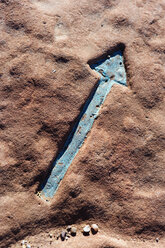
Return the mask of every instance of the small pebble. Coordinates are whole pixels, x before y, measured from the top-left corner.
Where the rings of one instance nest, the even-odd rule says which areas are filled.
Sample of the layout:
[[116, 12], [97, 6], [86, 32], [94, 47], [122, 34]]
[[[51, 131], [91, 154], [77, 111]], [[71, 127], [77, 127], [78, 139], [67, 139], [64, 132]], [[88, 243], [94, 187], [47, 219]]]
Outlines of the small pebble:
[[49, 236], [51, 238], [54, 236], [50, 233]]
[[31, 245], [27, 244], [26, 247], [27, 248], [31, 248]]
[[21, 245], [22, 245], [29, 243], [25, 240], [24, 239], [21, 243]]
[[96, 224], [92, 224], [91, 227], [93, 233], [97, 233], [98, 231], [98, 225]]
[[91, 229], [89, 225], [86, 225], [83, 229], [83, 233], [85, 234], [89, 234], [89, 233]]
[[156, 238], [156, 242], [159, 242], [159, 238]]
[[69, 232], [70, 232], [72, 227], [70, 226], [68, 226], [66, 230]]
[[76, 236], [77, 230], [77, 228], [76, 227], [72, 227], [71, 230], [71, 234], [72, 236]]
[[66, 238], [66, 231], [62, 231], [61, 234], [61, 239], [63, 242]]
[[54, 73], [57, 71], [55, 69], [51, 71]]

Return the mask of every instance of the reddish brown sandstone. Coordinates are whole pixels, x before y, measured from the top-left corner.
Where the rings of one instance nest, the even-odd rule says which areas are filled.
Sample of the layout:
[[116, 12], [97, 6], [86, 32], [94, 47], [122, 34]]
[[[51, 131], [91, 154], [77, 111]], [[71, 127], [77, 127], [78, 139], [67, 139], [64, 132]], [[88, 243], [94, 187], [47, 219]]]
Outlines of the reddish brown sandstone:
[[[163, 236], [165, 232], [165, 175], [164, 171], [165, 123], [164, 99], [165, 79], [165, 0], [139, 0], [135, 1], [125, 0], [78, 0], [0, 0], [0, 142], [1, 196], [0, 200], [1, 210], [0, 214], [1, 224], [0, 236], [1, 240], [0, 247], [19, 247], [20, 240], [29, 235], [33, 242], [37, 241], [39, 247], [49, 247], [47, 243], [43, 244], [40, 237], [51, 228], [55, 230], [62, 230], [64, 225], [73, 224], [80, 230], [81, 225], [96, 222], [99, 226], [101, 231], [95, 236], [84, 237], [80, 235], [68, 241], [67, 247], [96, 247], [100, 248], [109, 247], [121, 248], [136, 247], [165, 247]], [[93, 127], [79, 153], [70, 167], [56, 195], [50, 203], [45, 203], [35, 195], [39, 184], [44, 178], [52, 161], [62, 147], [80, 112], [86, 100], [97, 81], [97, 75], [88, 67], [88, 62], [120, 46], [125, 47], [124, 56], [127, 75], [128, 88], [120, 86], [114, 86], [107, 98]], [[65, 242], [56, 241], [61, 248], [67, 246]], [[154, 241], [158, 236], [159, 242]]]

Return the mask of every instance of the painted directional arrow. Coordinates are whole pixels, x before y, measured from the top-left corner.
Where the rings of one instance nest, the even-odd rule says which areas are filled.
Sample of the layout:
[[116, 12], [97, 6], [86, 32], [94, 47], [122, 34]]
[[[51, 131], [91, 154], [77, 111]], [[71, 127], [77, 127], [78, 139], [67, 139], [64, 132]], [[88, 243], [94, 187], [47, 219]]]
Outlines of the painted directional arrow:
[[73, 160], [81, 147], [88, 133], [91, 129], [94, 121], [97, 116], [98, 116], [99, 110], [105, 99], [107, 95], [110, 91], [114, 83], [115, 84], [121, 84], [126, 86], [126, 74], [123, 61], [122, 53], [119, 51], [112, 54], [114, 55], [109, 56], [105, 59], [98, 61], [98, 63], [91, 65], [91, 68], [98, 72], [100, 76], [100, 80], [99, 81], [96, 89], [94, 93], [87, 101], [79, 117], [78, 121], [69, 136], [62, 150], [57, 157], [53, 164], [51, 173], [47, 179], [43, 184], [41, 188], [41, 197], [48, 198], [52, 198], [56, 192], [62, 179], [64, 178], [64, 176]]

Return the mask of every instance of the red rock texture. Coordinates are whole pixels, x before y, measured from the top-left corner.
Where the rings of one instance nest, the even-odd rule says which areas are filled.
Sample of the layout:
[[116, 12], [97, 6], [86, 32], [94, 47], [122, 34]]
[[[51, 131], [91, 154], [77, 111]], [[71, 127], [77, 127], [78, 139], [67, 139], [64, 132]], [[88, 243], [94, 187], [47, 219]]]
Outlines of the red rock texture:
[[[0, 234], [1, 242], [0, 247], [18, 247], [16, 242], [29, 235], [33, 241], [33, 234], [38, 243], [36, 247], [49, 247], [47, 243], [43, 245], [39, 236], [51, 228], [58, 230], [69, 224], [75, 224], [80, 230], [83, 223], [98, 223], [101, 230], [99, 234], [85, 238], [80, 235], [68, 241], [67, 246], [72, 247], [96, 247], [100, 248], [111, 247], [119, 248], [128, 247], [165, 247], [164, 239], [165, 227], [165, 173], [164, 167], [165, 155], [164, 151], [165, 143], [165, 115], [164, 106], [165, 72], [164, 68], [165, 60], [165, 1], [145, 0], [130, 1], [126, 0], [90, 0], [75, 1], [66, 0], [62, 1], [56, 0], [0, 0], [0, 147], [1, 195], [0, 202], [1, 208], [0, 217], [1, 221]], [[51, 202], [46, 203], [36, 196], [37, 188], [45, 177], [53, 160], [62, 147], [92, 89], [95, 87], [98, 77], [90, 68], [88, 62], [119, 47], [124, 47], [124, 57], [127, 75], [128, 88], [120, 86], [114, 86], [107, 98], [94, 125], [85, 142], [66, 174], [57, 193]], [[58, 242], [58, 247], [66, 246], [66, 243]], [[159, 244], [154, 240], [159, 237]]]

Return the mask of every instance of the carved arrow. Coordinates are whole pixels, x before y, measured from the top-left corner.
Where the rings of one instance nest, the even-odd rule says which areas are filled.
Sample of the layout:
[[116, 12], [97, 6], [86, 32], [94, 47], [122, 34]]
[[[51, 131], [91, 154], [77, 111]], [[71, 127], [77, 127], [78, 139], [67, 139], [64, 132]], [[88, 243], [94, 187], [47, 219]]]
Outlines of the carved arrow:
[[88, 133], [91, 129], [94, 121], [97, 116], [98, 116], [99, 110], [109, 92], [114, 84], [121, 84], [127, 87], [126, 80], [126, 74], [124, 66], [122, 53], [119, 51], [112, 54], [114, 55], [109, 56], [105, 59], [99, 61], [95, 64], [91, 65], [91, 68], [98, 72], [100, 76], [100, 79], [94, 93], [87, 101], [79, 117], [78, 121], [69, 136], [62, 150], [57, 157], [53, 164], [51, 173], [47, 179], [42, 186], [41, 194], [40, 194], [42, 198], [52, 198], [56, 192], [60, 184], [60, 183], [72, 162], [82, 145]]

